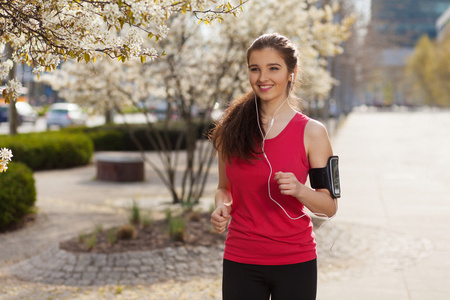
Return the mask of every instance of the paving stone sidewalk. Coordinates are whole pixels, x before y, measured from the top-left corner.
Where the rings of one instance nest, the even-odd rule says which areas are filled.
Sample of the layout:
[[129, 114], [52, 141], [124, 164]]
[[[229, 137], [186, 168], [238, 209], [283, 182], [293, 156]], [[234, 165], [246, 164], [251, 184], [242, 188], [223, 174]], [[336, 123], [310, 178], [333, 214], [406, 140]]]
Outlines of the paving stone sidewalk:
[[221, 273], [223, 246], [217, 247], [186, 247], [168, 248], [149, 251], [131, 252], [106, 254], [98, 253], [73, 253], [62, 250], [57, 247], [53, 247], [38, 255], [14, 265], [10, 268], [10, 272], [22, 280], [46, 283], [56, 285], [79, 286], [124, 285], [144, 285], [171, 280], [182, 281], [187, 281], [195, 277], [201, 277], [216, 276]]

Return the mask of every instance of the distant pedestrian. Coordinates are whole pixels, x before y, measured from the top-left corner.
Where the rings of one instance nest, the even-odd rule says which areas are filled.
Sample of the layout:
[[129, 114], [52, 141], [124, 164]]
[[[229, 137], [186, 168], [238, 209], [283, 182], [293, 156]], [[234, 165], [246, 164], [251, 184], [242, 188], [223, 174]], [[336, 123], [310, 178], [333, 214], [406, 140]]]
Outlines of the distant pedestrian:
[[254, 299], [299, 299], [308, 300], [316, 298], [317, 282], [317, 254], [311, 218], [307, 215], [305, 207], [313, 212], [331, 217], [336, 213], [336, 201], [327, 189], [312, 189], [304, 185], [310, 168], [321, 168], [326, 166], [329, 158], [333, 153], [327, 132], [322, 124], [293, 109], [290, 103], [299, 100], [291, 94], [299, 70], [297, 49], [291, 41], [279, 34], [265, 34], [256, 39], [246, 52], [251, 91], [232, 103], [214, 130], [212, 136], [213, 143], [218, 152], [219, 164], [219, 180], [215, 198], [216, 207], [211, 216], [211, 222], [216, 231], [224, 232], [228, 226], [223, 265], [223, 300]]

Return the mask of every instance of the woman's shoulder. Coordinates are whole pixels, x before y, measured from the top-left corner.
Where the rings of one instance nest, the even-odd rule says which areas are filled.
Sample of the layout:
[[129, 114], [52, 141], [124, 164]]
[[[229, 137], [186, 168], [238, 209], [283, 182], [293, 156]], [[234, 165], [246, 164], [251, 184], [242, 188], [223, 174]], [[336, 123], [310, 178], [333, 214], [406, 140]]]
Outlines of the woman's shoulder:
[[295, 114], [292, 120], [298, 123], [304, 123], [306, 125], [311, 118], [305, 114], [300, 111], [296, 110], [294, 110]]
[[307, 117], [308, 121], [305, 127], [305, 135], [312, 138], [325, 137], [329, 136], [328, 135], [326, 127], [320, 121]]
[[300, 111], [296, 111], [295, 110], [296, 114], [294, 119], [298, 121], [296, 122], [304, 122], [305, 124], [308, 128], [308, 130], [312, 130], [313, 132], [318, 131], [320, 132], [323, 129], [325, 129], [325, 127], [321, 122], [310, 117]]

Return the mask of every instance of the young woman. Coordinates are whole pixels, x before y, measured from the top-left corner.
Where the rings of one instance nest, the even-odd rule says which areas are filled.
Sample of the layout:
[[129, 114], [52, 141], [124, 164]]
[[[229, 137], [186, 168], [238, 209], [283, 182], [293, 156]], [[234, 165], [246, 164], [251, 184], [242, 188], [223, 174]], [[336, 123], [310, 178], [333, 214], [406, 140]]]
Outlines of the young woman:
[[221, 233], [228, 229], [225, 245], [223, 268], [223, 299], [273, 299], [298, 299], [307, 300], [316, 298], [317, 277], [316, 248], [311, 220], [304, 207], [317, 214], [332, 217], [336, 212], [336, 203], [327, 189], [314, 190], [304, 185], [307, 179], [309, 169], [326, 167], [328, 158], [334, 154], [324, 125], [293, 109], [289, 102], [295, 100], [291, 93], [298, 70], [298, 51], [290, 40], [278, 34], [267, 34], [256, 39], [247, 51], [248, 72], [252, 91], [232, 103], [214, 130], [212, 136], [213, 143], [218, 152], [219, 164], [219, 182], [215, 197], [216, 208], [211, 216], [211, 222], [215, 230]]

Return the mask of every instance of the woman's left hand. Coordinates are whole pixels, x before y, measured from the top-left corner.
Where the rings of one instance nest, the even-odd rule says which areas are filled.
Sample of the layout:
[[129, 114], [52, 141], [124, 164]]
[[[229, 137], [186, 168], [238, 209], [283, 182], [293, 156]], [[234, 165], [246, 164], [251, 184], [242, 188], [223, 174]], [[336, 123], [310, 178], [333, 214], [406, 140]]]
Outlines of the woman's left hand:
[[278, 184], [281, 194], [285, 195], [289, 195], [298, 198], [300, 198], [301, 190], [304, 186], [297, 180], [296, 176], [292, 173], [277, 172], [275, 175], [274, 180], [276, 180]]

